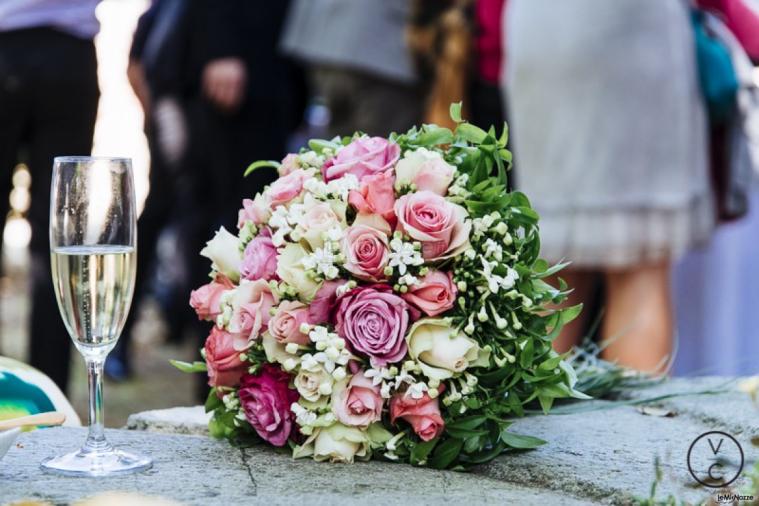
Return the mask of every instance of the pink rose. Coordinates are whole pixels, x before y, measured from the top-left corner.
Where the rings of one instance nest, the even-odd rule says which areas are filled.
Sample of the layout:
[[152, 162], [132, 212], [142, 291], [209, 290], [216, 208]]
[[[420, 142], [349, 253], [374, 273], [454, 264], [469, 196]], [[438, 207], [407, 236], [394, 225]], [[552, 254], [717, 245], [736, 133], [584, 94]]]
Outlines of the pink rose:
[[220, 302], [222, 294], [226, 291], [234, 288], [233, 283], [224, 275], [218, 274], [215, 280], [191, 292], [190, 301], [190, 305], [196, 312], [199, 319], [213, 321], [221, 313]]
[[395, 209], [398, 220], [398, 228], [414, 240], [422, 243], [422, 256], [427, 260], [440, 260], [454, 256], [462, 252], [468, 246], [471, 223], [467, 220], [468, 214], [464, 208], [448, 201], [439, 195], [428, 191], [420, 191], [415, 193], [405, 195], [396, 200]]
[[272, 241], [271, 236], [271, 229], [265, 228], [260, 234], [251, 240], [246, 247], [244, 253], [240, 272], [243, 279], [252, 280], [262, 279], [267, 280], [273, 279], [276, 275], [277, 265], [277, 250]]
[[283, 301], [279, 305], [275, 314], [269, 322], [268, 329], [270, 334], [281, 344], [290, 343], [295, 343], [301, 345], [306, 345], [310, 343], [310, 338], [299, 330], [303, 323], [308, 323], [308, 309], [306, 305], [296, 301]]
[[298, 196], [302, 191], [304, 181], [311, 176], [303, 169], [298, 169], [285, 176], [281, 177], [271, 184], [266, 193], [270, 201], [270, 205], [271, 209], [275, 209], [279, 205], [286, 204]]
[[290, 376], [279, 368], [270, 364], [264, 364], [257, 376], [249, 375], [243, 376], [238, 394], [246, 419], [262, 439], [275, 446], [285, 446], [293, 428], [293, 416], [290, 406], [299, 399], [298, 392], [288, 387]]
[[420, 284], [408, 286], [409, 291], [401, 295], [407, 302], [429, 316], [435, 316], [444, 312], [453, 307], [457, 294], [457, 290], [452, 279], [452, 273], [432, 270], [420, 280]]
[[438, 398], [432, 399], [426, 392], [420, 399], [415, 399], [406, 393], [398, 393], [391, 398], [390, 405], [390, 410], [391, 422], [395, 423], [396, 419], [401, 418], [410, 424], [417, 435], [424, 441], [429, 441], [440, 435], [443, 431], [445, 426], [439, 409]]
[[299, 159], [296, 154], [290, 153], [285, 156], [280, 165], [278, 169], [278, 173], [280, 177], [285, 176], [300, 168]]
[[265, 196], [258, 194], [254, 200], [248, 199], [243, 199], [243, 207], [238, 214], [238, 229], [242, 228], [246, 222], [251, 222], [257, 225], [267, 222], [271, 214], [270, 209], [270, 204]]
[[344, 268], [360, 279], [370, 281], [379, 281], [387, 278], [384, 272], [389, 256], [389, 245], [387, 236], [383, 232], [365, 225], [355, 224], [348, 228], [342, 242], [342, 251], [346, 258]]
[[231, 332], [238, 333], [249, 339], [256, 339], [262, 333], [267, 330], [271, 317], [270, 310], [278, 301], [267, 282], [263, 280], [257, 280], [252, 282], [240, 285], [236, 290], [232, 300], [232, 314], [228, 327]]
[[388, 285], [373, 285], [354, 289], [337, 298], [335, 313], [335, 324], [336, 332], [347, 341], [352, 351], [369, 357], [372, 367], [377, 368], [400, 361], [406, 354], [407, 346], [404, 338], [409, 320], [409, 310], [405, 301], [393, 293]]
[[336, 156], [327, 161], [322, 168], [323, 177], [326, 182], [343, 177], [347, 174], [351, 174], [357, 177], [360, 183], [367, 176], [387, 171], [396, 163], [400, 156], [400, 146], [381, 137], [368, 137], [364, 136], [354, 140], [348, 145], [339, 150]]
[[393, 187], [394, 183], [394, 176], [391, 170], [383, 173], [371, 175], [364, 178], [360, 190], [350, 190], [348, 201], [359, 213], [368, 214], [377, 214], [381, 216], [390, 224], [394, 225], [396, 221], [394, 208], [395, 200], [395, 195]]
[[208, 384], [213, 387], [233, 387], [238, 385], [241, 377], [247, 370], [248, 366], [240, 360], [240, 352], [245, 349], [247, 341], [243, 338], [229, 333], [218, 327], [214, 326], [205, 343], [204, 349], [208, 375], [209, 379]]
[[348, 383], [338, 384], [333, 392], [331, 404], [333, 413], [341, 423], [351, 426], [366, 427], [381, 419], [383, 403], [379, 386], [376, 386], [361, 372], [354, 375]]
[[337, 289], [345, 283], [345, 281], [325, 281], [316, 293], [314, 298], [309, 305], [309, 314], [308, 319], [310, 323], [317, 324], [322, 324], [333, 320], [332, 315], [335, 307], [337, 296]]

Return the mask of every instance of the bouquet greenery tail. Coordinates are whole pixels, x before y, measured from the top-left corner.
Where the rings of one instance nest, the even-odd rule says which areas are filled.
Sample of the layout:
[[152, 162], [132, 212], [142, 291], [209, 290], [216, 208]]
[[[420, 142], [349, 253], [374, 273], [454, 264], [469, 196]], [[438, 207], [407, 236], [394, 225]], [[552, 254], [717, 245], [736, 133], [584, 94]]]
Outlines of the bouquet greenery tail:
[[507, 148], [508, 131], [483, 130], [461, 119], [461, 105], [450, 106], [455, 130], [428, 124], [384, 139], [356, 133], [349, 137], [309, 141], [308, 146], [278, 162], [256, 162], [247, 171], [277, 169], [279, 178], [240, 209], [237, 235], [221, 229], [201, 253], [212, 261], [210, 282], [192, 293], [190, 303], [200, 317], [214, 323], [202, 353], [204, 361], [173, 363], [185, 372], [206, 372], [212, 388], [205, 407], [212, 412], [210, 434], [244, 445], [259, 441], [290, 449], [294, 456], [336, 462], [375, 458], [438, 468], [464, 468], [489, 461], [508, 449], [531, 449], [546, 441], [510, 430], [513, 421], [537, 405], [547, 414], [557, 398], [587, 398], [575, 388], [577, 377], [572, 367], [550, 345], [565, 324], [577, 316], [581, 306], [556, 309], [566, 298], [569, 289], [560, 278], [554, 287], [547, 280], [563, 267], [541, 260], [538, 216], [523, 193], [506, 191], [511, 154]]

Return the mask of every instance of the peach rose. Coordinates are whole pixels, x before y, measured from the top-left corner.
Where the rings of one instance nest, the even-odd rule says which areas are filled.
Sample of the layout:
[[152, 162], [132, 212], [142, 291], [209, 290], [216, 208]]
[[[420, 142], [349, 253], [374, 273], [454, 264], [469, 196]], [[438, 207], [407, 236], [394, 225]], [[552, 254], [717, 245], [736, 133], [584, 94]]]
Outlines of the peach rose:
[[397, 144], [380, 137], [370, 137], [364, 136], [354, 140], [348, 145], [339, 150], [336, 156], [327, 161], [322, 168], [322, 172], [325, 183], [340, 178], [348, 174], [353, 174], [361, 182], [368, 176], [387, 171], [396, 163], [400, 156], [400, 148]]
[[246, 345], [246, 340], [214, 326], [205, 343], [204, 350], [209, 380], [208, 384], [213, 387], [233, 387], [238, 385], [243, 374], [247, 372], [248, 366], [240, 360], [240, 354]]
[[438, 398], [433, 399], [425, 392], [421, 398], [416, 399], [405, 393], [398, 393], [391, 398], [390, 405], [390, 412], [391, 422], [394, 423], [399, 417], [409, 423], [416, 434], [424, 441], [429, 441], [442, 434], [445, 426], [439, 407]]
[[279, 178], [269, 187], [266, 193], [270, 203], [270, 207], [273, 209], [280, 205], [286, 204], [298, 196], [299, 196], [303, 188], [303, 184], [305, 180], [311, 177], [309, 173], [302, 169], [298, 169], [291, 172], [287, 175]]
[[199, 319], [204, 320], [213, 321], [221, 312], [220, 302], [222, 294], [226, 291], [234, 288], [234, 284], [224, 275], [218, 274], [215, 280], [191, 292], [190, 301], [190, 305], [196, 312]]
[[383, 217], [389, 224], [395, 224], [395, 213], [394, 208], [395, 200], [395, 194], [393, 189], [394, 181], [394, 177], [391, 170], [364, 178], [360, 189], [349, 191], [348, 202], [361, 214], [377, 214]]
[[249, 339], [254, 340], [258, 338], [261, 333], [267, 330], [271, 318], [269, 310], [278, 302], [276, 295], [272, 293], [270, 286], [265, 280], [261, 279], [241, 284], [236, 290], [232, 298], [232, 313], [228, 327], [229, 331], [240, 334]]
[[419, 284], [409, 286], [408, 292], [401, 295], [405, 300], [428, 316], [436, 316], [444, 312], [453, 307], [457, 293], [456, 285], [452, 282], [452, 273], [432, 270], [421, 279]]
[[439, 153], [425, 148], [420, 148], [414, 151], [408, 151], [396, 166], [396, 187], [400, 189], [401, 185], [413, 183], [418, 191], [427, 190], [442, 196], [446, 195], [448, 188], [452, 181], [455, 168], [446, 162]]

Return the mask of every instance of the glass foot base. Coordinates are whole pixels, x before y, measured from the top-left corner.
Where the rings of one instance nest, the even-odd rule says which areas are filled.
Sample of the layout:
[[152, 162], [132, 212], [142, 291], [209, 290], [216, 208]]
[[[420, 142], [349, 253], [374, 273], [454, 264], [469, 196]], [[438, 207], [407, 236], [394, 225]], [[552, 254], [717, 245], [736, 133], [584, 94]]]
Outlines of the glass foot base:
[[153, 463], [151, 458], [112, 448], [105, 450], [95, 451], [84, 448], [62, 456], [47, 458], [40, 465], [43, 471], [50, 473], [71, 476], [105, 476], [129, 474], [151, 469]]

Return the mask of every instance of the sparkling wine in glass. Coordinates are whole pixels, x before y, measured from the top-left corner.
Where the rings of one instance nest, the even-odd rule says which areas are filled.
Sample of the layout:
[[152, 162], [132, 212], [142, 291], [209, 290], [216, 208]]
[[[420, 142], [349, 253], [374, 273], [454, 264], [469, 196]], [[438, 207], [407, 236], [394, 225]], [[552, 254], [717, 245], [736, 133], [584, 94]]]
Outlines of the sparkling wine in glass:
[[131, 304], [136, 272], [136, 208], [131, 163], [130, 159], [91, 157], [57, 157], [54, 162], [51, 192], [50, 237], [52, 276], [61, 316], [76, 347], [84, 357], [87, 366], [89, 387], [89, 433], [81, 450], [43, 461], [41, 465], [45, 471], [76, 476], [102, 476], [135, 472], [152, 467], [152, 459], [113, 448], [104, 436], [102, 378], [105, 358], [115, 345], [123, 327]]

